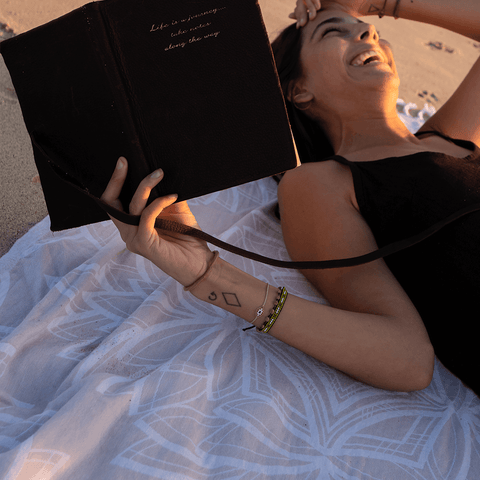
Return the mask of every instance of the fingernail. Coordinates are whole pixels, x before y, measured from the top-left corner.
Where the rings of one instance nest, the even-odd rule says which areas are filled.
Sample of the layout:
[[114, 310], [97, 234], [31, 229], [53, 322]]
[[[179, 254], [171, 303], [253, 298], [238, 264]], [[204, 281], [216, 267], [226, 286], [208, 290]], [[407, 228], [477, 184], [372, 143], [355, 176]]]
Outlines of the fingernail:
[[160, 169], [156, 170], [156, 171], [152, 173], [150, 177], [153, 179], [156, 179], [160, 177], [163, 173], [164, 172]]
[[117, 169], [119, 169], [119, 170], [123, 168], [125, 164], [124, 160], [121, 158], [119, 158], [117, 162]]
[[171, 205], [177, 201], [178, 197], [178, 195], [176, 194], [171, 194], [164, 197], [164, 201], [168, 204]]

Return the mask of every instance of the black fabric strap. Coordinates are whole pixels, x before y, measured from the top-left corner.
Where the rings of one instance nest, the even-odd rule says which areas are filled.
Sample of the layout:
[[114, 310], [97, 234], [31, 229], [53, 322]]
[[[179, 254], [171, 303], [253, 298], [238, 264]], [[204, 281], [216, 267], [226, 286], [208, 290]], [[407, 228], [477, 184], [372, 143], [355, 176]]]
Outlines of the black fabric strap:
[[[480, 210], [480, 202], [469, 206], [436, 223], [429, 228], [409, 238], [392, 243], [367, 254], [355, 257], [321, 261], [302, 261], [298, 262], [277, 260], [248, 251], [222, 241], [200, 230], [171, 221], [156, 219], [156, 228], [174, 233], [186, 235], [200, 239], [234, 254], [262, 263], [280, 268], [306, 270], [311, 269], [326, 269], [356, 266], [370, 262], [398, 252], [414, 245], [424, 240], [434, 234], [447, 225], [468, 214]], [[116, 209], [94, 197], [92, 198], [110, 215], [120, 221], [132, 225], [139, 225], [140, 217], [127, 214]]]
[[[302, 261], [298, 262], [277, 260], [248, 251], [222, 241], [198, 229], [175, 222], [157, 218], [155, 225], [158, 229], [170, 232], [189, 236], [203, 240], [219, 248], [254, 261], [281, 268], [302, 270], [317, 269], [329, 269], [362, 265], [398, 252], [416, 244], [431, 236], [447, 225], [468, 214], [480, 210], [480, 203], [475, 203], [458, 211], [421, 232], [408, 238], [392, 243], [374, 251], [363, 255], [349, 258], [320, 261]], [[104, 202], [80, 187], [59, 175], [55, 172], [59, 178], [93, 200], [106, 212], [112, 217], [126, 224], [138, 226], [140, 222], [140, 216], [131, 215], [119, 210]], [[51, 158], [32, 136], [32, 142], [38, 150], [55, 164]]]

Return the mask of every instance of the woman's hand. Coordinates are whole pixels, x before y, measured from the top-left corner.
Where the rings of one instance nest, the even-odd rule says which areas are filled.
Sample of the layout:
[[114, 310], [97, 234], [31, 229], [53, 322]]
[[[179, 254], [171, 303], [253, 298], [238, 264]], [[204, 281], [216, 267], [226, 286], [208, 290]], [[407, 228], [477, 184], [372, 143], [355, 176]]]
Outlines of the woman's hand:
[[[129, 214], [140, 215], [141, 219], [138, 227], [125, 224], [111, 217], [127, 247], [131, 252], [141, 255], [150, 260], [162, 270], [185, 286], [193, 284], [207, 269], [209, 264], [213, 259], [213, 254], [208, 248], [206, 242], [190, 237], [159, 230], [155, 228], [155, 221], [158, 217], [198, 228], [198, 225], [186, 202], [174, 204], [178, 196], [174, 195], [159, 198], [153, 201], [150, 205], [146, 206], [151, 190], [163, 179], [163, 173], [160, 169], [143, 180], [138, 187], [129, 206]], [[120, 157], [116, 168], [101, 198], [105, 202], [120, 210], [122, 206], [119, 197], [127, 175], [128, 165], [126, 159]]]
[[297, 0], [295, 10], [288, 16], [291, 18], [297, 20], [297, 28], [305, 26], [308, 22], [316, 17], [317, 11], [321, 9], [325, 10], [330, 9], [340, 9], [353, 16], [358, 17], [367, 15], [368, 11], [372, 4], [372, 1], [362, 0]]

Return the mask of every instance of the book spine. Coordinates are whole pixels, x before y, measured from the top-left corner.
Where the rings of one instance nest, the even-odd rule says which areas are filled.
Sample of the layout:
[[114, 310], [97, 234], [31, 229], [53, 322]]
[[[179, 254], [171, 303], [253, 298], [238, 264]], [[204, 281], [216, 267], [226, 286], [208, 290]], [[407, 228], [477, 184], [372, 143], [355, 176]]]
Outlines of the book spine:
[[107, 6], [110, 0], [106, 0], [93, 3], [98, 11], [98, 18], [102, 21], [96, 21], [90, 25], [91, 29], [92, 41], [95, 45], [96, 52], [108, 78], [115, 101], [114, 107], [117, 111], [123, 128], [122, 135], [129, 147], [123, 154], [131, 164], [135, 163], [135, 168], [130, 168], [122, 196], [124, 205], [133, 195], [139, 182], [150, 172], [151, 167], [148, 161], [145, 137], [140, 132], [137, 110], [134, 101], [135, 95], [126, 72], [121, 52], [117, 45], [116, 38], [118, 33], [113, 29], [108, 15]]

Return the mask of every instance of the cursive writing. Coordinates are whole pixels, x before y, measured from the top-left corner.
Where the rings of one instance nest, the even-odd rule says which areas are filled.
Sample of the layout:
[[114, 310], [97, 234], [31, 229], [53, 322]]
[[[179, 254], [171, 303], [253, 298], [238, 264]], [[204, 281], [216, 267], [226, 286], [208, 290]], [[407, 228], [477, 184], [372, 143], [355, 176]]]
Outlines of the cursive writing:
[[[184, 48], [188, 45], [194, 44], [206, 39], [213, 38], [217, 39], [220, 34], [220, 30], [212, 31], [201, 31], [212, 26], [212, 20], [204, 18], [207, 16], [215, 15], [219, 12], [226, 9], [227, 7], [215, 8], [198, 13], [189, 15], [183, 18], [166, 22], [162, 22], [158, 24], [153, 24], [150, 29], [150, 33], [161, 32], [170, 28], [174, 27], [169, 33], [169, 38], [174, 40], [165, 47], [163, 51], [170, 51]], [[194, 20], [199, 20], [198, 24], [193, 24], [187, 25], [189, 22], [196, 23]], [[190, 35], [188, 39], [187, 35]]]
[[194, 35], [186, 41], [181, 42], [173, 44], [174, 43], [170, 43], [169, 46], [164, 49], [166, 51], [174, 50], [178, 48], [183, 48], [187, 45], [189, 44], [193, 44], [208, 38], [217, 38], [220, 33], [220, 31], [216, 31], [218, 32], [213, 32], [205, 35], [203, 36], [196, 36]]
[[[173, 20], [169, 23], [162, 22], [159, 24], [153, 24], [150, 30], [151, 33], [159, 31], [163, 31], [163, 30], [172, 26], [178, 25], [180, 23], [188, 23], [196, 19], [209, 15], [214, 15], [221, 11], [226, 9], [228, 7], [223, 7], [219, 8], [216, 8], [199, 13], [191, 15], [187, 17], [177, 20]], [[202, 24], [189, 30], [194, 30], [205, 27], [211, 25], [211, 21], [210, 23]], [[188, 31], [188, 30], [185, 30], [185, 34]]]

